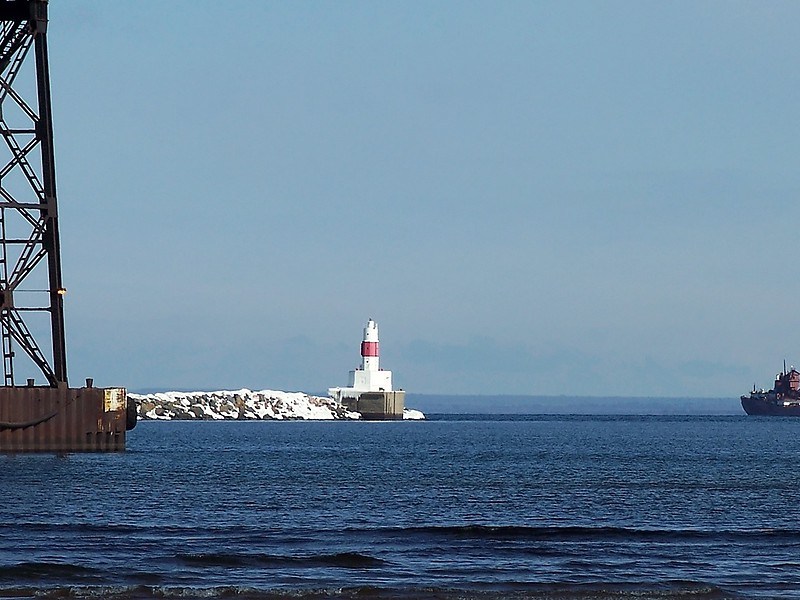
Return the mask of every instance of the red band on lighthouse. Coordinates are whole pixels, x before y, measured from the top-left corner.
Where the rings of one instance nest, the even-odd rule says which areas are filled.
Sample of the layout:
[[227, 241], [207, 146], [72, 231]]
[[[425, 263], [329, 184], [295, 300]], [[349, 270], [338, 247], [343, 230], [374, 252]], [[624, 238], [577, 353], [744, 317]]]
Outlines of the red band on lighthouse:
[[378, 342], [372, 342], [362, 341], [361, 348], [361, 357], [375, 357], [379, 356]]

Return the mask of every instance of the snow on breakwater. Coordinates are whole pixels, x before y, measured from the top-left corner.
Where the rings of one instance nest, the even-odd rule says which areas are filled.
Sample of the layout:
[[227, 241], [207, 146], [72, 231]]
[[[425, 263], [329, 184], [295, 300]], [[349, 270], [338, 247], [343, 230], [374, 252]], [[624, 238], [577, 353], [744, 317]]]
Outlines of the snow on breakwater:
[[136, 401], [138, 416], [142, 419], [183, 420], [227, 420], [303, 419], [324, 420], [337, 419], [358, 419], [361, 415], [349, 411], [331, 399], [309, 395], [298, 392], [284, 392], [271, 390], [253, 391], [245, 389], [234, 391], [194, 392], [166, 392], [142, 395], [128, 394]]
[[[136, 402], [138, 417], [143, 420], [312, 420], [361, 419], [360, 413], [349, 411], [332, 398], [309, 395], [301, 392], [287, 392], [270, 390], [252, 391], [247, 388], [235, 391], [193, 392], [167, 392], [148, 394], [127, 394]], [[404, 419], [424, 419], [424, 415], [418, 411], [406, 409]]]

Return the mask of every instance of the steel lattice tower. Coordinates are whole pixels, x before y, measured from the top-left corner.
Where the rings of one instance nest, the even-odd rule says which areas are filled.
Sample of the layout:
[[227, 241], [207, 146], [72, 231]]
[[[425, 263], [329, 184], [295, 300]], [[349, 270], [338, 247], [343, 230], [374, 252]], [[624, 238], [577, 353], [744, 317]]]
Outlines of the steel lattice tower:
[[[48, 0], [0, 0], [0, 132], [8, 152], [0, 145], [0, 324], [5, 386], [15, 386], [15, 358], [20, 349], [43, 374], [49, 386], [67, 385], [62, 281], [55, 176], [52, 117], [46, 33]], [[35, 338], [43, 336], [52, 342], [52, 354], [49, 358]], [[36, 318], [40, 325], [37, 329], [28, 324]], [[49, 329], [41, 323], [49, 318]]]

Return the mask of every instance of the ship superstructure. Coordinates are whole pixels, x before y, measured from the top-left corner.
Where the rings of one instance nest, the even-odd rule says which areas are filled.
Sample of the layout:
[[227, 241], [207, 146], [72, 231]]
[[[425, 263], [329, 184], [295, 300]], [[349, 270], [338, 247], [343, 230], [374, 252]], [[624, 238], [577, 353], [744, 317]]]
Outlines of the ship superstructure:
[[773, 389], [766, 391], [762, 389], [758, 390], [754, 389], [747, 395], [741, 396], [742, 407], [748, 415], [791, 416], [800, 416], [800, 372], [792, 366], [787, 370], [785, 363], [783, 372], [776, 375]]

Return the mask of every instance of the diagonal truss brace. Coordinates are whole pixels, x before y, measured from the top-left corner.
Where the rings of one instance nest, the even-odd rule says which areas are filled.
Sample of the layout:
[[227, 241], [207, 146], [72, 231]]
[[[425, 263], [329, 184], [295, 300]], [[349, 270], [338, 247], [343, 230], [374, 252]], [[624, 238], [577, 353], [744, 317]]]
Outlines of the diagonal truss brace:
[[[0, 158], [0, 324], [5, 386], [14, 385], [15, 346], [19, 347], [42, 373], [51, 387], [67, 384], [60, 251], [56, 195], [49, 71], [46, 37], [47, 23], [47, 0], [0, 0], [0, 133], [10, 156], [6, 163]], [[21, 315], [44, 313], [49, 319], [52, 354], [48, 358]], [[24, 306], [16, 292], [29, 291], [31, 279], [46, 269], [48, 306]], [[29, 88], [17, 84], [18, 76], [30, 67], [34, 67], [35, 95], [29, 93]], [[33, 55], [33, 66], [25, 60]]]

